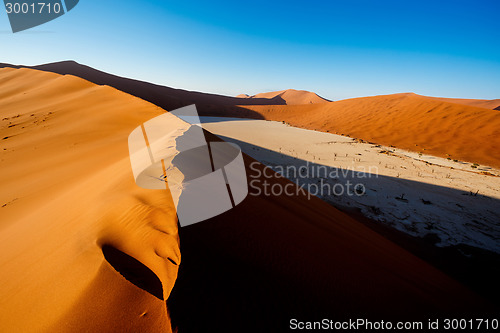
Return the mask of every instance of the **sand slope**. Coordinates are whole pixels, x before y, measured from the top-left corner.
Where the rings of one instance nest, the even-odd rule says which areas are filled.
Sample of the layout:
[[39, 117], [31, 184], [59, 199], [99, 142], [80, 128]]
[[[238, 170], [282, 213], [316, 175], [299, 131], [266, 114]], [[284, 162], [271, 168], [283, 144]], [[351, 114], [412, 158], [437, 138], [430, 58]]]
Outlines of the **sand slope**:
[[421, 97], [426, 97], [430, 99], [452, 103], [460, 104], [478, 107], [490, 109], [494, 109], [498, 110], [500, 107], [500, 99], [487, 100], [473, 99], [467, 99], [451, 98], [433, 97], [423, 96]]
[[[494, 110], [433, 100], [413, 94], [396, 94], [345, 100], [324, 104], [293, 106], [248, 106], [244, 107], [269, 120], [284, 121], [294, 126], [345, 135], [385, 145], [392, 145], [399, 148], [492, 166], [500, 168], [500, 155], [495, 153], [500, 145], [500, 112]], [[238, 110], [227, 109], [213, 115], [219, 116], [225, 113], [231, 116], [238, 114]]]
[[[121, 330], [153, 332], [169, 330], [169, 323], [162, 298], [168, 297], [175, 281], [168, 303], [173, 323], [181, 329], [199, 332], [213, 326], [220, 331], [244, 331], [250, 329], [282, 329], [293, 314], [311, 318], [323, 314], [345, 319], [360, 314], [374, 319], [412, 317], [424, 318], [496, 310], [454, 280], [317, 198], [307, 199], [307, 195], [279, 196], [252, 195], [231, 211], [210, 220], [179, 230], [183, 257], [177, 282], [175, 278], [180, 257], [176, 221], [167, 192], [144, 190], [135, 186], [128, 156], [127, 138], [132, 129], [164, 111], [157, 107], [108, 87], [100, 87], [78, 78], [24, 69], [1, 69], [0, 74], [1, 145], [0, 236], [0, 331], [56, 331]], [[289, 185], [290, 181], [271, 175], [270, 179], [263, 176], [264, 166], [245, 156], [249, 177], [281, 186]]]
[[[268, 99], [273, 101], [280, 98], [285, 101], [286, 105], [314, 104], [318, 103], [322, 103], [331, 102], [328, 100], [323, 98], [312, 92], [302, 90], [288, 89], [287, 90], [277, 91], [273, 92], [261, 93], [251, 96], [244, 94], [236, 96], [239, 98], [243, 98], [252, 100], [256, 99], [258, 105], [258, 99]], [[280, 103], [268, 103], [272, 105]]]
[[[177, 266], [157, 254], [180, 261], [175, 213], [165, 191], [148, 191], [138, 188], [134, 183], [128, 155], [127, 136], [137, 125], [163, 112], [155, 106], [106, 86], [100, 87], [78, 78], [26, 69], [0, 69], [0, 130], [1, 134], [0, 149], [0, 207], [0, 331], [64, 331], [73, 332], [86, 329], [90, 322], [105, 331], [124, 324], [138, 331], [168, 330], [169, 325], [165, 305], [160, 299], [169, 294], [177, 274]], [[104, 245], [117, 249], [139, 260], [153, 271], [164, 284], [160, 293], [147, 292], [124, 279], [105, 259], [100, 248]], [[127, 275], [126, 259], [114, 265]], [[124, 292], [130, 296], [118, 301]]]

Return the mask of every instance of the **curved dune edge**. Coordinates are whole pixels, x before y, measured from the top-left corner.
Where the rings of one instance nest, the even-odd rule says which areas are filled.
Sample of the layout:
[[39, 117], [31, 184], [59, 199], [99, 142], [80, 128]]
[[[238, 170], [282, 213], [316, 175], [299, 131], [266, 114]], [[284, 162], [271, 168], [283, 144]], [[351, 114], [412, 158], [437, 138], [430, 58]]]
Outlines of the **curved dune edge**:
[[[166, 191], [152, 191], [140, 189], [134, 182], [128, 154], [127, 137], [132, 130], [145, 121], [165, 112], [160, 108], [106, 86], [97, 86], [79, 78], [25, 69], [0, 69], [0, 90], [1, 130], [0, 163], [1, 172], [0, 209], [0, 330], [31, 332], [62, 330], [71, 331], [85, 330], [90, 324], [103, 329], [140, 322], [142, 327], [169, 327], [165, 303], [126, 280], [126, 275], [120, 274], [104, 258], [101, 246], [111, 246], [138, 260], [154, 272], [163, 284], [163, 298], [167, 298], [176, 279], [180, 255], [175, 212]], [[124, 292], [132, 296], [125, 297]]]
[[[323, 104], [291, 106], [242, 106], [240, 107], [257, 113], [268, 120], [283, 121], [297, 127], [346, 135], [376, 143], [442, 157], [467, 161], [500, 168], [500, 156], [495, 153], [500, 145], [500, 113], [495, 110], [439, 101], [413, 94], [396, 94], [345, 100]], [[234, 116], [239, 112], [235, 110], [225, 109], [213, 115], [227, 115]]]

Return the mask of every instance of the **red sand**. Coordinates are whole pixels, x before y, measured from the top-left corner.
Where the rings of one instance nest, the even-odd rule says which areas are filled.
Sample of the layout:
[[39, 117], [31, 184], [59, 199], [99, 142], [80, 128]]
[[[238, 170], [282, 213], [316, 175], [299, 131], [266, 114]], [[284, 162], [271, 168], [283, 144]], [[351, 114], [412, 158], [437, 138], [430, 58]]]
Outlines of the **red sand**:
[[450, 98], [434, 97], [422, 96], [420, 97], [425, 97], [431, 99], [447, 102], [472, 106], [490, 109], [494, 109], [498, 110], [500, 107], [500, 99], [487, 100], [475, 99], [468, 99]]
[[[288, 105], [313, 104], [324, 103], [331, 102], [328, 100], [323, 98], [312, 92], [300, 90], [289, 89], [287, 90], [264, 93], [260, 93], [254, 96], [250, 96], [243, 94], [236, 96], [239, 98], [244, 98], [250, 100], [268, 99], [272, 102], [267, 104], [274, 105], [279, 105], [284, 103], [278, 102], [281, 100], [285, 102], [284, 104]], [[273, 104], [272, 101], [276, 101]]]
[[[388, 146], [392, 145], [399, 148], [496, 167], [500, 167], [500, 155], [497, 150], [500, 145], [500, 111], [439, 101], [412, 94], [397, 94], [345, 100], [323, 104], [292, 106], [241, 106], [268, 120], [285, 121], [293, 126], [345, 135]], [[226, 108], [218, 114], [238, 115], [238, 110]]]

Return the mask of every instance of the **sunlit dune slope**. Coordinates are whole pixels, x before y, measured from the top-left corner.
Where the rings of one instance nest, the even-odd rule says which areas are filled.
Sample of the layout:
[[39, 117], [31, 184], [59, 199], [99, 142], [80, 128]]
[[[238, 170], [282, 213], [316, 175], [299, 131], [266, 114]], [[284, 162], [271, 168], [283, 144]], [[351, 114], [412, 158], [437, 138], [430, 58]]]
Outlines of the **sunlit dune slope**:
[[[166, 191], [149, 191], [136, 187], [129, 162], [127, 138], [130, 132], [143, 122], [164, 112], [155, 106], [106, 86], [97, 86], [79, 78], [26, 69], [0, 69], [0, 80], [0, 253], [0, 332], [80, 331], [99, 326], [101, 331], [109, 331], [115, 328], [140, 332], [169, 331], [169, 323], [163, 298], [169, 295], [177, 274], [177, 266], [160, 256], [171, 258], [178, 263], [180, 259], [175, 212]], [[154, 271], [157, 290], [148, 292], [127, 281], [115, 269], [126, 276], [131, 257], [139, 260], [145, 272]], [[102, 246], [118, 253], [112, 265], [103, 257]]]
[[484, 108], [489, 109], [494, 109], [498, 110], [500, 107], [500, 99], [487, 100], [475, 99], [469, 99], [451, 98], [435, 97], [421, 96], [427, 98], [446, 102], [466, 105]]
[[[344, 100], [325, 104], [278, 106], [245, 106], [249, 111], [256, 112], [259, 116], [269, 120], [284, 121], [294, 126], [340, 134], [378, 143], [454, 159], [463, 160], [496, 167], [500, 167], [500, 156], [497, 152], [500, 145], [500, 111], [439, 101], [412, 94], [396, 94]], [[220, 110], [216, 115], [227, 114], [235, 117], [240, 110], [230, 109]]]
[[[280, 98], [285, 101], [286, 105], [314, 104], [319, 103], [325, 103], [330, 101], [323, 98], [312, 92], [302, 90], [286, 89], [288, 90], [277, 91], [273, 92], [261, 93], [251, 96], [243, 94], [236, 96], [242, 98], [249, 100], [260, 99], [264, 99], [275, 100]], [[271, 104], [280, 104], [278, 103], [268, 103]]]

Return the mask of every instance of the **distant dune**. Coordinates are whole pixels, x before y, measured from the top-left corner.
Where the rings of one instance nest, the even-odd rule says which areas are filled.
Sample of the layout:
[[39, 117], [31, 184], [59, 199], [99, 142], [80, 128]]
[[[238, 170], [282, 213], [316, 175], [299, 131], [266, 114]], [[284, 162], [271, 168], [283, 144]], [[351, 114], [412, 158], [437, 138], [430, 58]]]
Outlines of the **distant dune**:
[[[185, 331], [201, 332], [209, 324], [222, 331], [279, 330], [294, 315], [320, 319], [329, 315], [338, 318], [420, 318], [434, 318], [441, 315], [484, 314], [493, 309], [480, 298], [452, 279], [318, 198], [307, 200], [307, 195], [276, 196], [254, 195], [232, 210], [210, 220], [180, 230], [182, 261], [176, 281], [180, 259], [177, 225], [172, 203], [166, 191], [141, 190], [134, 182], [128, 155], [127, 136], [135, 127], [165, 111], [149, 103], [106, 86], [97, 86], [80, 78], [27, 69], [0, 69], [0, 165], [2, 172], [0, 176], [0, 330], [29, 332], [122, 331], [149, 332], [170, 331], [169, 320], [163, 299], [169, 296], [168, 307], [174, 325]], [[264, 166], [245, 156], [249, 178], [279, 186], [292, 185], [289, 181], [275, 175], [264, 178]], [[291, 115], [309, 110], [291, 107]], [[207, 133], [209, 140], [218, 139]]]
[[[286, 105], [314, 104], [321, 103], [326, 103], [331, 101], [323, 98], [312, 92], [301, 90], [288, 89], [288, 90], [277, 91], [275, 92], [260, 93], [256, 95], [251, 96], [244, 94], [236, 96], [239, 98], [244, 98], [252, 100], [268, 99], [271, 100], [281, 99], [285, 101]], [[271, 104], [280, 104], [276, 103], [268, 103]]]
[[[500, 166], [500, 156], [494, 153], [499, 145], [499, 106], [493, 111], [500, 100], [480, 100], [427, 97], [409, 93], [359, 98], [330, 102], [310, 92], [288, 90], [251, 96], [242, 94], [237, 97], [230, 97], [175, 89], [120, 77], [99, 71], [72, 61], [67, 61], [32, 67], [40, 70], [78, 76], [97, 84], [111, 86], [168, 110], [195, 103], [201, 115], [210, 116], [222, 116], [285, 121], [295, 126], [340, 134], [344, 134], [365, 140], [418, 152], [422, 152], [498, 167]], [[23, 67], [0, 63], [0, 67]], [[310, 105], [289, 105], [304, 102]]]
[[[500, 113], [496, 110], [488, 109], [441, 101], [413, 94], [396, 94], [389, 95], [351, 99], [323, 104], [279, 106], [249, 106], [243, 107], [254, 112], [266, 119], [287, 122], [294, 126], [345, 135], [377, 143], [429, 154], [477, 163], [496, 167], [500, 167], [500, 155], [496, 153], [500, 144]], [[240, 111], [227, 108], [213, 115], [221, 116], [225, 113], [233, 117]]]

